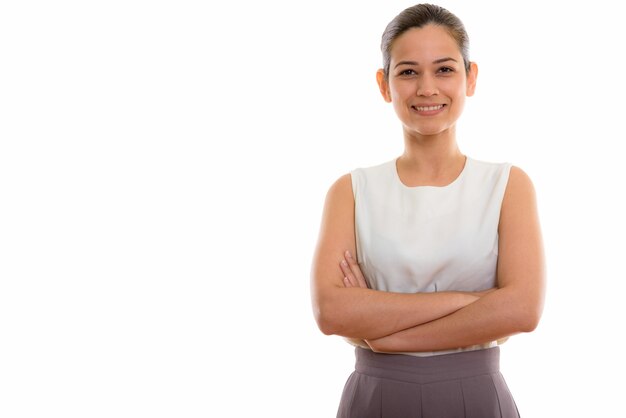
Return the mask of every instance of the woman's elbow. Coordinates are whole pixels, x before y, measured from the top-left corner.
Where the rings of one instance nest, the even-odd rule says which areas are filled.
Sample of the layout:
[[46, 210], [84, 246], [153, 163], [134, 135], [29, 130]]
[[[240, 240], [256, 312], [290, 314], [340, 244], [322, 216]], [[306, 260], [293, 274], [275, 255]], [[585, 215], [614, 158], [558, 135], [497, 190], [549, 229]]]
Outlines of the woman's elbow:
[[540, 304], [533, 306], [521, 306], [517, 316], [518, 331], [527, 333], [532, 332], [538, 327], [541, 318], [542, 312], [542, 306]]
[[333, 335], [337, 332], [335, 326], [331, 320], [322, 314], [320, 313], [315, 315], [315, 319], [318, 327], [321, 332], [326, 335]]
[[539, 323], [539, 318], [531, 317], [529, 315], [529, 317], [522, 321], [520, 325], [520, 331], [523, 332], [527, 333], [532, 332], [536, 329]]
[[512, 333], [526, 333], [534, 331], [538, 326], [543, 312], [544, 298], [544, 292], [537, 289], [520, 289], [512, 286], [506, 290], [502, 289], [506, 294], [507, 299], [503, 307], [509, 313], [505, 316], [509, 322]]
[[314, 304], [313, 309], [314, 313], [314, 317], [318, 327], [323, 334], [328, 335], [333, 335], [337, 334], [338, 329], [338, 325], [336, 319], [336, 315], [333, 311], [329, 304], [319, 301]]

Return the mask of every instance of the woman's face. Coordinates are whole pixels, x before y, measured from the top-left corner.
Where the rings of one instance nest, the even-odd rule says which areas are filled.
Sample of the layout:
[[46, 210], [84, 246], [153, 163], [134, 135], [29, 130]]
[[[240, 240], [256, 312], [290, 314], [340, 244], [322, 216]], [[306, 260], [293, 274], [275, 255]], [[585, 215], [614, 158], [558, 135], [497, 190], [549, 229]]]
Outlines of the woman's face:
[[430, 24], [420, 28], [410, 29], [397, 38], [392, 45], [388, 80], [385, 80], [381, 69], [377, 75], [379, 84], [384, 99], [393, 104], [395, 110], [404, 127], [405, 132], [413, 135], [426, 136], [440, 134], [453, 127], [460, 116], [464, 107], [465, 97], [473, 95], [477, 72], [477, 66], [472, 62], [469, 74], [465, 71], [463, 58], [456, 42], [443, 27]]

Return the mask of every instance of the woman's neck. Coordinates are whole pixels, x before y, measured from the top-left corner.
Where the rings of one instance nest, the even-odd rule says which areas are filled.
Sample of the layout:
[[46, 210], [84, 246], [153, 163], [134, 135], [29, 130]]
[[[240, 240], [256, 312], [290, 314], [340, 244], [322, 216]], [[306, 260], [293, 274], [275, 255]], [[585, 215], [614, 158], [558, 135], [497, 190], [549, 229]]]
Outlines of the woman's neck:
[[424, 136], [410, 135], [405, 132], [405, 151], [397, 160], [397, 167], [398, 173], [404, 182], [416, 185], [427, 184], [437, 185], [449, 183], [456, 178], [463, 169], [466, 158], [461, 152], [456, 142], [456, 138], [453, 130], [431, 136]]

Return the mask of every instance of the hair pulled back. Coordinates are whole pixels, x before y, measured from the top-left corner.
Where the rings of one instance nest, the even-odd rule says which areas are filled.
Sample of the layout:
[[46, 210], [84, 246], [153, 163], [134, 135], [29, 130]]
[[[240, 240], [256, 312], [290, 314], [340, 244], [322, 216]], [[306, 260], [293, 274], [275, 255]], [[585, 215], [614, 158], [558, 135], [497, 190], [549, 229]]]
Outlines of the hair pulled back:
[[404, 10], [393, 19], [387, 26], [382, 36], [381, 45], [381, 49], [383, 56], [383, 67], [385, 78], [389, 77], [392, 44], [400, 35], [412, 28], [420, 28], [428, 24], [433, 24], [438, 25], [446, 29], [456, 42], [462, 55], [466, 72], [468, 72], [470, 67], [469, 54], [469, 38], [462, 22], [458, 17], [444, 8], [433, 4], [418, 4]]

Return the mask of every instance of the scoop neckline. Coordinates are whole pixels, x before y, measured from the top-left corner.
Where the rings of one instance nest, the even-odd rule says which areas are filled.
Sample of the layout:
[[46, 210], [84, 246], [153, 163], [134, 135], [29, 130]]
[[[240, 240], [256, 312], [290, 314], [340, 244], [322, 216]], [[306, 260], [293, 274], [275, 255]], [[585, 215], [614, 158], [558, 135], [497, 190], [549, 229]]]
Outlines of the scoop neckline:
[[395, 158], [391, 162], [391, 164], [395, 180], [400, 186], [406, 189], [413, 190], [424, 189], [428, 189], [441, 190], [450, 188], [461, 181], [465, 174], [471, 161], [471, 157], [465, 156], [465, 162], [463, 167], [461, 171], [457, 177], [448, 184], [441, 186], [430, 185], [408, 186], [402, 182], [399, 175], [397, 166], [397, 162], [400, 157]]

